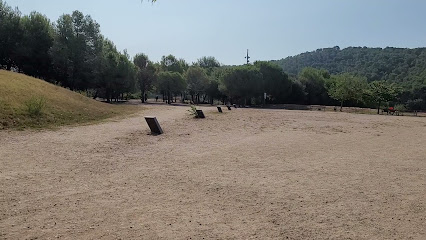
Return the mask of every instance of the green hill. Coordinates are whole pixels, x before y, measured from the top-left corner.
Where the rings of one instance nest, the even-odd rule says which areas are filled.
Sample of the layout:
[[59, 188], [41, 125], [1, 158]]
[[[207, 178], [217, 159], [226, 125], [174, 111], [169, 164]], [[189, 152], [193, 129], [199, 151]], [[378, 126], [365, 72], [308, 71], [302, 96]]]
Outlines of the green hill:
[[355, 73], [367, 77], [368, 81], [383, 80], [400, 83], [407, 89], [420, 88], [426, 86], [426, 48], [406, 49], [408, 48], [384, 48], [350, 47], [342, 50], [338, 47], [319, 49], [315, 51], [303, 53], [299, 55], [275, 61], [271, 61], [279, 65], [289, 74], [296, 75], [305, 67], [311, 67], [328, 70], [332, 74], [336, 74], [346, 72]]
[[[61, 126], [61, 125], [76, 124], [97, 121], [115, 116], [136, 112], [139, 108], [133, 106], [113, 105], [99, 102], [75, 92], [66, 89], [26, 75], [0, 70], [0, 129], [17, 128], [24, 128], [29, 127], [33, 128]], [[35, 113], [31, 114], [27, 106], [36, 103], [40, 100], [44, 105], [40, 114]]]

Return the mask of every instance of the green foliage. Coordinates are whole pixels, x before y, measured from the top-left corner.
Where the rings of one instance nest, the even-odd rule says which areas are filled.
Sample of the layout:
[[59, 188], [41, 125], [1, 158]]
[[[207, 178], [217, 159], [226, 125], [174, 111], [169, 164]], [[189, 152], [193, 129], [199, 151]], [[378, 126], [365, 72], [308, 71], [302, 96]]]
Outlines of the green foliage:
[[392, 82], [403, 82], [412, 81], [424, 83], [426, 72], [426, 48], [407, 49], [401, 48], [394, 48], [390, 47], [382, 49], [383, 48], [350, 47], [342, 50], [337, 46], [332, 48], [325, 48], [276, 61], [275, 62], [282, 67], [284, 71], [295, 75], [301, 72], [304, 67], [311, 67], [325, 69], [332, 74], [346, 73], [354, 73], [361, 76], [365, 76], [369, 82], [373, 81], [384, 80]]
[[278, 103], [283, 102], [287, 100], [291, 92], [292, 88], [292, 83], [287, 74], [285, 74], [281, 68], [277, 65], [272, 63], [266, 62], [255, 62], [255, 67], [257, 67], [262, 74], [263, 82], [263, 91], [266, 92], [269, 97], [271, 102]]
[[206, 70], [207, 75], [211, 76], [212, 73], [215, 69], [220, 67], [221, 65], [217, 59], [215, 57], [211, 56], [207, 57], [205, 56], [197, 60], [197, 62], [192, 65], [200, 67]]
[[105, 61], [103, 51], [104, 43], [103, 37], [100, 33], [100, 26], [89, 16], [84, 16], [80, 11], [74, 11], [71, 15], [67, 14], [61, 16], [55, 25], [55, 40], [51, 50], [54, 74], [54, 78], [62, 83], [60, 84], [73, 90], [84, 90], [90, 88], [97, 87], [102, 80], [102, 73], [104, 73], [103, 62]]
[[299, 80], [294, 77], [292, 77], [290, 78], [291, 84], [291, 91], [286, 101], [287, 103], [300, 104], [304, 104], [304, 102], [306, 98], [305, 85], [300, 82]]
[[415, 99], [413, 100], [408, 100], [406, 103], [407, 108], [411, 110], [416, 110], [416, 111], [424, 109], [426, 109], [426, 101], [422, 99]]
[[191, 105], [189, 110], [187, 111], [191, 114], [189, 115], [193, 115], [195, 117], [199, 116], [198, 115], [196, 110], [197, 110], [195, 106], [193, 105]]
[[46, 104], [46, 100], [43, 96], [37, 97], [34, 96], [25, 102], [26, 110], [26, 112], [32, 117], [37, 117], [41, 115], [44, 108]]
[[373, 102], [377, 104], [378, 114], [382, 103], [385, 103], [396, 99], [401, 90], [395, 83], [390, 84], [384, 81], [374, 81], [369, 84], [369, 87], [366, 92], [366, 96]]
[[22, 40], [23, 31], [20, 22], [21, 14], [17, 8], [13, 9], [4, 2], [0, 0], [0, 68], [5, 68], [9, 70], [13, 67], [17, 66], [19, 59], [18, 49], [19, 45]]
[[407, 110], [407, 109], [405, 105], [403, 104], [399, 104], [395, 105], [394, 109], [397, 111], [402, 112], [408, 111]]
[[176, 72], [182, 74], [188, 69], [188, 64], [182, 59], [178, 59], [174, 56], [173, 55], [169, 55], [167, 56], [163, 56], [160, 63], [161, 67], [161, 70], [164, 71]]
[[253, 66], [249, 65], [245, 65], [232, 68], [226, 70], [221, 80], [221, 84], [220, 88], [229, 98], [234, 99], [242, 103], [247, 104], [251, 104], [251, 98], [262, 97], [263, 93], [263, 79], [262, 74], [259, 69]]
[[347, 73], [343, 74], [331, 76], [331, 79], [326, 82], [326, 86], [329, 94], [333, 99], [338, 100], [341, 104], [341, 112], [343, 107], [343, 102], [352, 100], [357, 101], [362, 101], [363, 94], [367, 86], [367, 82], [365, 78], [358, 77]]
[[139, 87], [141, 92], [141, 98], [142, 102], [145, 102], [145, 93], [151, 90], [156, 79], [157, 74], [157, 70], [155, 65], [150, 61], [149, 60], [148, 56], [144, 54], [138, 54], [134, 57], [133, 61], [137, 69], [137, 79], [139, 83]]
[[313, 105], [322, 104], [327, 104], [331, 102], [325, 86], [326, 81], [330, 78], [330, 74], [325, 70], [321, 70], [313, 68], [304, 68], [300, 73], [298, 77], [299, 81], [304, 85], [304, 90], [306, 93], [306, 103], [310, 105], [315, 104]]
[[209, 85], [209, 78], [203, 68], [196, 66], [193, 66], [189, 67], [185, 74], [186, 82], [187, 80], [188, 85], [187, 89], [191, 95], [195, 95], [197, 100], [197, 103], [200, 103], [200, 95], [205, 92]]
[[157, 84], [157, 90], [164, 93], [167, 97], [168, 101], [168, 103], [171, 103], [171, 100], [172, 94], [177, 94], [183, 92], [186, 88], [186, 82], [184, 78], [180, 73], [176, 72], [173, 72], [168, 71], [164, 72], [160, 72], [158, 75]]
[[137, 70], [136, 68], [125, 53], [123, 54], [117, 51], [115, 46], [112, 42], [108, 40], [103, 40], [103, 49], [100, 68], [102, 73], [99, 77], [99, 81], [97, 84], [98, 91], [100, 96], [104, 98], [109, 102], [115, 99], [116, 100], [122, 95], [127, 92], [133, 92], [135, 89], [136, 72]]
[[24, 16], [21, 20], [21, 26], [23, 30], [23, 36], [22, 41], [17, 50], [19, 55], [18, 65], [22, 71], [31, 76], [38, 77], [51, 78], [50, 65], [51, 67], [51, 57], [49, 52], [53, 44], [54, 38], [54, 31], [53, 26], [47, 17], [37, 12], [33, 12], [28, 16]]
[[405, 91], [401, 99], [407, 106], [409, 105], [414, 108], [426, 109], [425, 104], [412, 104], [415, 102], [422, 102], [418, 99], [426, 100], [426, 93], [419, 95], [419, 90], [426, 86], [426, 48], [417, 48], [413, 49], [388, 47], [383, 49], [382, 48], [350, 47], [342, 50], [337, 46], [332, 48], [325, 48], [272, 62], [274, 62], [281, 66], [283, 70], [293, 75], [298, 75], [305, 67], [311, 67], [325, 69], [332, 74], [351, 73], [360, 76], [366, 77], [368, 82], [383, 80], [392, 83], [398, 83]]

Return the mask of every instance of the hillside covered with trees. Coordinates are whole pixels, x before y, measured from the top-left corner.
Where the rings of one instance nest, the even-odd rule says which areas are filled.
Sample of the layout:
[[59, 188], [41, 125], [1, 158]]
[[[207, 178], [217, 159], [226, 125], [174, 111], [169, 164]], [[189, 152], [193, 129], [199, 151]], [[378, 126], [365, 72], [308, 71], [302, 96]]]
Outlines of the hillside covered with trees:
[[417, 48], [413, 49], [403, 48], [395, 48], [391, 47], [383, 48], [352, 47], [341, 49], [337, 47], [320, 49], [315, 51], [303, 53], [296, 56], [290, 57], [272, 62], [281, 66], [283, 70], [291, 75], [298, 75], [304, 68], [309, 67], [327, 70], [331, 74], [350, 73], [365, 77], [368, 82], [383, 80], [389, 82], [398, 83], [404, 90], [413, 95], [418, 95], [413, 97], [419, 97], [420, 93], [426, 94], [426, 48]]
[[320, 49], [312, 52], [303, 53], [299, 55], [279, 60], [273, 62], [281, 66], [286, 73], [297, 75], [304, 67], [310, 67], [324, 69], [333, 74], [345, 73], [345, 72], [358, 74], [366, 77], [368, 81], [383, 80], [401, 83], [405, 85], [414, 87], [421, 84], [426, 84], [426, 48], [418, 48], [414, 49], [402, 48], [383, 48], [351, 47], [343, 49], [337, 47]]

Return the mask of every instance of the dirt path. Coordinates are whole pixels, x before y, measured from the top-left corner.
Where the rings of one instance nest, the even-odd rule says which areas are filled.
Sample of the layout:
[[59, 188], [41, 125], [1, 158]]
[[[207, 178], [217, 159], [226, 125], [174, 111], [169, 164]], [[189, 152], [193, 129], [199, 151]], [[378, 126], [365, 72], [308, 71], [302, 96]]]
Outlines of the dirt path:
[[[426, 118], [362, 115], [340, 113], [272, 110], [238, 109], [219, 114], [214, 108], [203, 108], [207, 116], [204, 120], [192, 119], [187, 113], [187, 107], [147, 106], [147, 110], [135, 117], [97, 125], [66, 128], [56, 131], [32, 132], [0, 132], [0, 239], [236, 239], [426, 239]], [[159, 136], [151, 136], [142, 115], [156, 115], [166, 134]]]

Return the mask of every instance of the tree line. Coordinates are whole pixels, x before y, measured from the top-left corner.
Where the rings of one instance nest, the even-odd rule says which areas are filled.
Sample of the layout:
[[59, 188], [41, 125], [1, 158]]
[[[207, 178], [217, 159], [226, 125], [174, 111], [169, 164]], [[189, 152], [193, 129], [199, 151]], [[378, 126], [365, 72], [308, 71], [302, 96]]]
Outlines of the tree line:
[[[257, 62], [253, 64], [240, 66], [223, 66], [213, 57], [202, 57], [195, 62], [190, 64], [184, 60], [172, 55], [163, 56], [160, 62], [152, 62], [146, 54], [141, 53], [131, 57], [125, 51], [119, 52], [113, 43], [101, 34], [99, 24], [88, 15], [75, 11], [71, 14], [64, 14], [55, 22], [51, 22], [48, 18], [40, 13], [35, 12], [23, 17], [18, 9], [13, 9], [0, 0], [0, 68], [21, 72], [57, 84], [75, 91], [82, 91], [94, 98], [104, 98], [109, 102], [114, 100], [123, 99], [126, 95], [138, 92], [142, 103], [146, 100], [148, 93], [161, 94], [164, 101], [171, 103], [179, 100], [212, 104], [216, 101], [236, 103], [241, 105], [264, 104], [279, 104], [284, 103], [303, 104], [378, 107], [389, 103], [393, 105], [404, 99], [404, 93], [398, 85], [384, 81], [372, 81], [358, 73], [330, 73], [329, 71], [312, 68], [303, 68], [296, 74], [287, 75], [281, 66], [271, 62]], [[407, 108], [413, 109], [422, 108], [422, 103], [411, 104], [403, 102]]]

